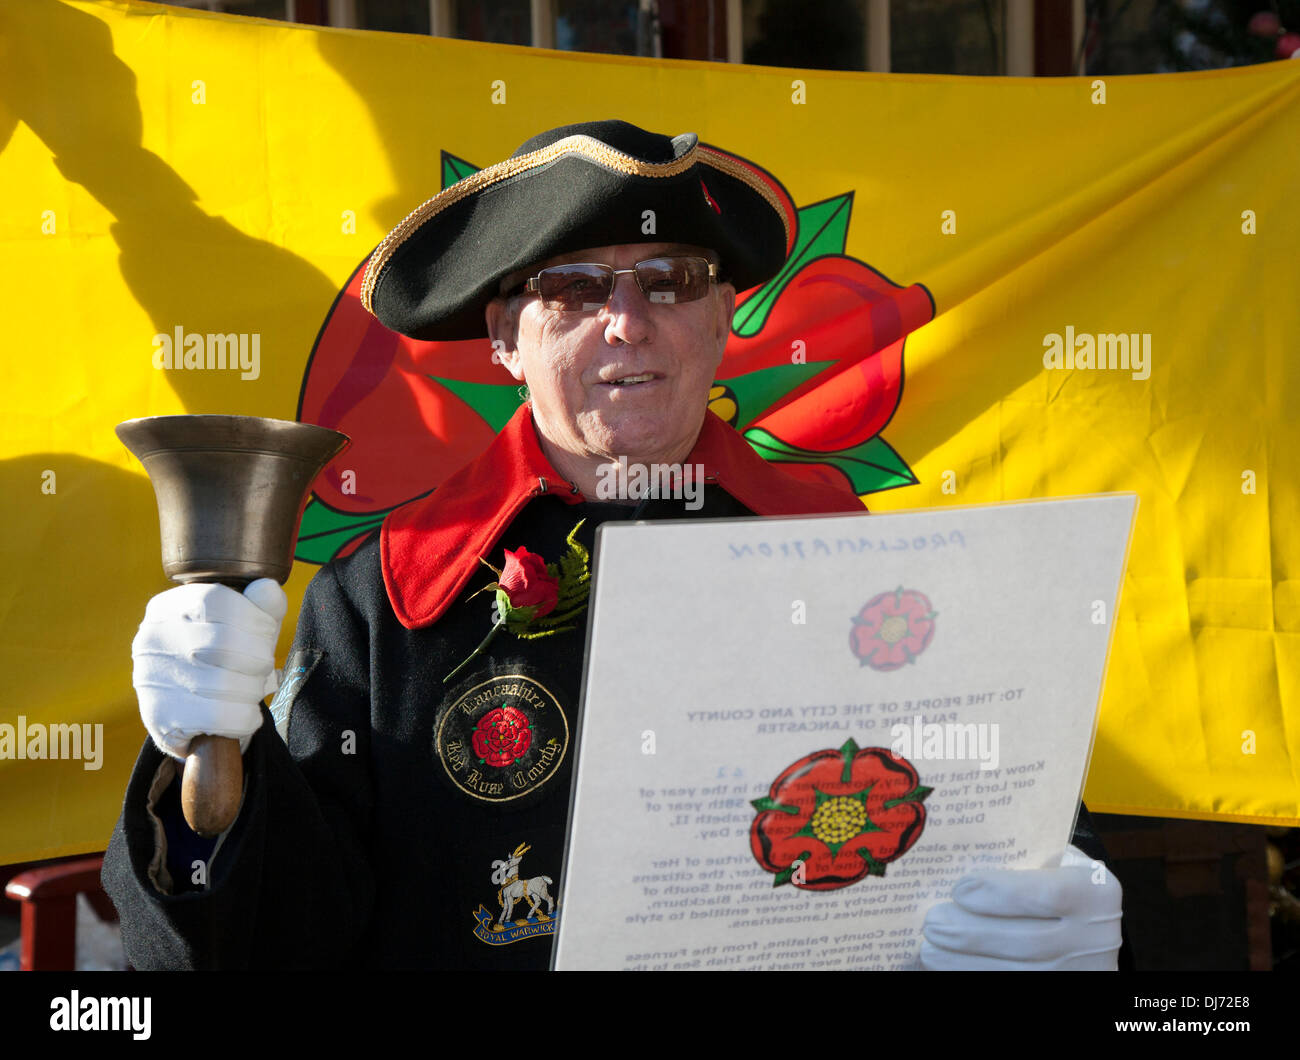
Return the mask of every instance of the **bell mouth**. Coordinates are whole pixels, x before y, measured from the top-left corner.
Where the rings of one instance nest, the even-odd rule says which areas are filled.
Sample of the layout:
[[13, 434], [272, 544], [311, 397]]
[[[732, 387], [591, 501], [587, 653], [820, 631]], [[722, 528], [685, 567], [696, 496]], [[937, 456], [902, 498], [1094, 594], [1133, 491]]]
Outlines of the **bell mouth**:
[[351, 443], [345, 434], [314, 425], [266, 418], [228, 415], [171, 415], [127, 420], [115, 428], [120, 441], [142, 462], [153, 486], [158, 504], [163, 568], [168, 577], [177, 582], [220, 581], [240, 588], [256, 578], [271, 577], [283, 584], [291, 572], [298, 527], [313, 483], [324, 467]]

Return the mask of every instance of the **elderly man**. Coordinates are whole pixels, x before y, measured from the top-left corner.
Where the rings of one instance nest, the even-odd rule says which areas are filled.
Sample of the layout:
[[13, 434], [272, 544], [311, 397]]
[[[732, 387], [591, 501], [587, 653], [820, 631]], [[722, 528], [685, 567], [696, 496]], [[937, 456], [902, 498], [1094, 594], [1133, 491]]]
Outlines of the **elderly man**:
[[[426, 497], [391, 513], [376, 538], [319, 571], [306, 592], [283, 682], [268, 710], [257, 705], [270, 673], [285, 595], [269, 580], [252, 584], [242, 595], [220, 585], [183, 585], [152, 600], [134, 647], [142, 715], [152, 738], [140, 756], [106, 860], [103, 878], [121, 913], [128, 955], [136, 967], [252, 967], [358, 965], [378, 967], [546, 968], [554, 934], [583, 657], [589, 558], [596, 526], [608, 519], [708, 518], [864, 511], [853, 494], [796, 480], [763, 462], [737, 433], [707, 411], [707, 396], [727, 342], [736, 294], [776, 274], [792, 246], [794, 218], [789, 200], [766, 175], [684, 134], [670, 139], [615, 120], [558, 128], [532, 138], [507, 160], [461, 181], [418, 207], [378, 246], [367, 267], [361, 299], [388, 327], [422, 339], [491, 338], [492, 355], [527, 387], [528, 398], [485, 453]], [[1118, 887], [1109, 875], [1096, 887], [1085, 868], [984, 874], [931, 916], [925, 960], [933, 966], [1110, 966], [1119, 943]], [[237, 822], [214, 845], [190, 833], [178, 811], [177, 762], [198, 732], [241, 738], [247, 787]], [[701, 491], [694, 505], [679, 496], [609, 496], [610, 468], [678, 464]]]

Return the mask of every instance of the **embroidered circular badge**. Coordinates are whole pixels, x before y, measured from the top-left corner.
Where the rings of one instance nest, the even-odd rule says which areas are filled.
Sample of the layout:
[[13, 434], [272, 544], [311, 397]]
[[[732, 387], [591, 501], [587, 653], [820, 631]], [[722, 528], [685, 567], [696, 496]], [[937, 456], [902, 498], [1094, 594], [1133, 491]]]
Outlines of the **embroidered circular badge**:
[[544, 685], [522, 674], [496, 675], [469, 688], [444, 711], [435, 729], [434, 750], [452, 782], [464, 793], [487, 802], [505, 802], [536, 791], [558, 772], [568, 749], [569, 729], [566, 716], [558, 701]]

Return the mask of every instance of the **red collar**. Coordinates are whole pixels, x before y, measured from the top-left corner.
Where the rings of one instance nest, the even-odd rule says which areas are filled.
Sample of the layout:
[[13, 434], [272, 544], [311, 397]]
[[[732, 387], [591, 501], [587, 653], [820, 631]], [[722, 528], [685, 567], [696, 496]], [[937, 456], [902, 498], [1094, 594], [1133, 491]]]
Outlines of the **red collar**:
[[[505, 530], [529, 501], [547, 491], [570, 505], [586, 500], [552, 467], [540, 447], [528, 402], [521, 406], [482, 455], [455, 473], [431, 494], [399, 507], [388, 515], [381, 528], [381, 552], [384, 581], [395, 614], [407, 629], [433, 624], [459, 595]], [[861, 501], [848, 490], [806, 482], [781, 472], [758, 456], [742, 436], [709, 411], [695, 446], [683, 463], [704, 465], [706, 478], [756, 514], [770, 516], [866, 511]]]

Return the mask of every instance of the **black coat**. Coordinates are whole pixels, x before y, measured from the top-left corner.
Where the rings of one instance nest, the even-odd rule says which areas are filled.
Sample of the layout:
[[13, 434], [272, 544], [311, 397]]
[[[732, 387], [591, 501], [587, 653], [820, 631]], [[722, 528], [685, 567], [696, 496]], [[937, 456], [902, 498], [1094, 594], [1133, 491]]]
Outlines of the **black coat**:
[[[381, 577], [379, 542], [374, 538], [348, 557], [323, 566], [306, 590], [281, 690], [244, 755], [245, 795], [239, 818], [214, 851], [183, 824], [172, 760], [147, 741], [136, 765], [105, 860], [102, 882], [120, 913], [127, 957], [136, 969], [381, 968], [543, 969], [548, 967], [555, 920], [546, 896], [557, 896], [577, 727], [586, 612], [573, 629], [533, 641], [504, 632], [449, 685], [442, 679], [469, 656], [491, 626], [492, 596], [464, 594], [430, 627], [408, 630], [395, 617]], [[567, 504], [543, 495], [526, 506], [500, 540], [501, 547], [525, 547], [553, 562], [565, 550], [564, 539], [579, 519], [586, 519], [578, 538], [590, 548], [599, 521], [631, 517], [632, 508], [596, 503]], [[524, 712], [531, 726], [525, 752], [501, 768], [479, 760], [485, 712], [508, 700]], [[730, 517], [753, 514], [723, 490], [709, 485], [696, 513], [669, 499], [643, 502], [639, 518]], [[502, 876], [493, 869], [523, 847], [520, 869], [541, 915], [528, 919], [530, 900], [519, 900], [510, 923], [497, 928]], [[1083, 814], [1073, 842], [1092, 856], [1104, 856]], [[207, 888], [192, 883], [196, 866], [209, 862]], [[493, 580], [485, 566], [471, 589]]]
[[[165, 756], [149, 742], [141, 751], [105, 861], [103, 883], [121, 913], [127, 956], [135, 968], [367, 967], [544, 969], [548, 967], [554, 919], [493, 932], [500, 906], [492, 862], [505, 860], [523, 843], [522, 877], [549, 877], [551, 896], [557, 895], [577, 728], [586, 611], [573, 629], [532, 641], [504, 632], [448, 686], [442, 679], [471, 653], [491, 627], [492, 594], [460, 599], [431, 627], [407, 630], [395, 617], [381, 578], [378, 539], [320, 570], [306, 592], [275, 712], [287, 721], [287, 742], [277, 735], [270, 709], [244, 755], [246, 787], [241, 813], [212, 860], [208, 890], [189, 890], [193, 862], [205, 860], [210, 846], [188, 831], [180, 817], [176, 782], [155, 797], [168, 835], [167, 864], [176, 894], [160, 894], [149, 874], [159, 846], [147, 802]], [[476, 762], [471, 744], [484, 703], [456, 727], [456, 701], [495, 677], [532, 722], [529, 751], [504, 769]], [[632, 516], [631, 507], [594, 503], [567, 505], [545, 495], [528, 504], [501, 539], [501, 546], [526, 548], [554, 562], [565, 550], [564, 538], [581, 518], [586, 520], [577, 538], [591, 548], [598, 522]], [[719, 488], [706, 487], [704, 507], [689, 513], [680, 501], [648, 501], [639, 518], [725, 517], [752, 514]], [[435, 728], [443, 714], [451, 714], [437, 749]], [[472, 588], [494, 580], [486, 566]]]

